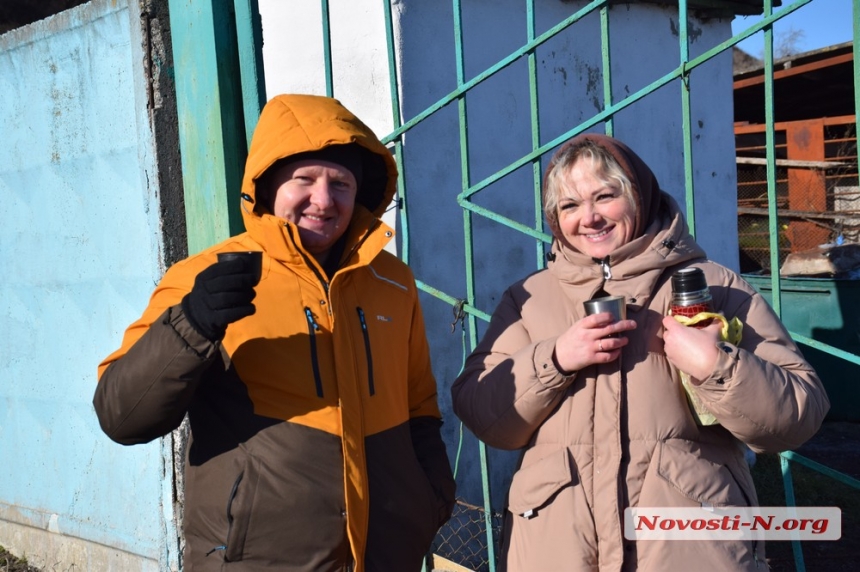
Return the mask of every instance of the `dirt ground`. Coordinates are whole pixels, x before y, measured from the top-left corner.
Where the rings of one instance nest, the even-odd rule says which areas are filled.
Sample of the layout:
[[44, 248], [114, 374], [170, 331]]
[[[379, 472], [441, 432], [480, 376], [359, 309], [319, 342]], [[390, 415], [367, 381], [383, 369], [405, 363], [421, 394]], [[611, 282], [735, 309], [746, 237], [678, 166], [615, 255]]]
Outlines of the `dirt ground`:
[[[836, 506], [842, 510], [842, 535], [838, 541], [805, 541], [800, 544], [806, 572], [852, 572], [860, 569], [860, 501], [860, 490], [850, 485], [797, 463], [789, 463], [797, 506]], [[855, 479], [860, 479], [860, 423], [838, 422], [825, 422], [818, 434], [795, 452], [800, 455]], [[759, 455], [753, 473], [761, 506], [786, 506], [779, 459], [776, 455], [771, 456]], [[767, 561], [772, 572], [794, 572], [797, 568], [791, 542], [766, 542]]]
[[842, 422], [825, 422], [819, 432], [808, 442], [795, 452], [816, 461], [856, 479], [860, 479], [860, 423]]

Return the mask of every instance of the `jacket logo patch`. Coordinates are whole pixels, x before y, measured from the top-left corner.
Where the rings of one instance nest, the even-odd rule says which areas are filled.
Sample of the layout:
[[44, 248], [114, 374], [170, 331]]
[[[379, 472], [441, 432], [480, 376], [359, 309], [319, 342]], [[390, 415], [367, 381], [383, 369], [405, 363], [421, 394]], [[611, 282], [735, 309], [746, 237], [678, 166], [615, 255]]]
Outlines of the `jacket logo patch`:
[[376, 318], [378, 321], [387, 322], [391, 322], [392, 320], [392, 318], [388, 316], [378, 315], [377, 314]]

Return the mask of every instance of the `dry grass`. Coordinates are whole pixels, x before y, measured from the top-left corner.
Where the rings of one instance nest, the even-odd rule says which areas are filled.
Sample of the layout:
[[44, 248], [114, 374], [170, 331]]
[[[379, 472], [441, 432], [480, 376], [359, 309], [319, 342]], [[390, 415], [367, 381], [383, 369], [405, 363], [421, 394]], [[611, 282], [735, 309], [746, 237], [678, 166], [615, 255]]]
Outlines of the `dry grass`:
[[28, 564], [26, 558], [17, 558], [0, 545], [0, 572], [42, 572], [38, 569]]

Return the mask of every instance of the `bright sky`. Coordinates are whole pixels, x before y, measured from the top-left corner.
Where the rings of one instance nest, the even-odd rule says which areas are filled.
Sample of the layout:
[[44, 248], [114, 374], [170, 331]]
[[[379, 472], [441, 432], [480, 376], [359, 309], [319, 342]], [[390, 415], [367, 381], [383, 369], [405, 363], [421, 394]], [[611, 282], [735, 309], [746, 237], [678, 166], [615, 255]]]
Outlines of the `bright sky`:
[[[796, 43], [796, 53], [806, 52], [852, 40], [853, 35], [852, 16], [852, 0], [813, 0], [774, 24], [774, 47], [778, 46], [780, 37], [792, 31], [804, 33]], [[737, 46], [754, 57], [761, 58], [763, 55], [764, 31], [757, 33]], [[732, 30], [735, 35], [761, 21], [762, 16], [737, 16], [732, 22]], [[798, 4], [797, 0], [782, 0], [782, 6], [773, 8], [776, 15], [789, 6]]]

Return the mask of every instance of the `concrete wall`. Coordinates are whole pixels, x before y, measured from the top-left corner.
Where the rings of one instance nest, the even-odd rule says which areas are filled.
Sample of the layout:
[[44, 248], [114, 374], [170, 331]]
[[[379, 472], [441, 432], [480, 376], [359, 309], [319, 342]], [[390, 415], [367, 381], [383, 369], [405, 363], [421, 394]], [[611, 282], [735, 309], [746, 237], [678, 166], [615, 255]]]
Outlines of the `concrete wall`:
[[91, 403], [96, 380], [96, 364], [119, 345], [123, 329], [138, 316], [162, 271], [159, 193], [149, 112], [155, 107], [144, 69], [144, 46], [152, 39], [144, 37], [139, 4], [136, 0], [94, 0], [82, 6], [0, 36], [0, 198], [5, 207], [0, 214], [0, 266], [4, 271], [0, 294], [0, 544], [48, 570], [158, 571], [178, 568], [172, 499], [172, 452], [160, 442], [126, 449], [109, 441], [100, 430]]
[[[455, 199], [463, 189], [457, 106], [453, 102], [404, 135], [404, 155], [409, 243], [408, 259], [418, 279], [454, 297], [466, 298], [466, 245], [463, 228], [463, 211]], [[692, 73], [692, 125], [698, 237], [712, 259], [737, 267], [731, 56], [727, 53]], [[372, 1], [330, 1], [334, 93], [383, 137], [393, 129], [381, 3]], [[603, 106], [599, 19], [596, 12], [540, 47], [536, 53], [542, 145], [600, 112]], [[396, 50], [403, 123], [457, 89], [454, 23], [451, 3], [408, 1], [393, 3]], [[473, 185], [532, 151], [527, 61], [523, 57], [466, 95], [470, 181]], [[609, 10], [613, 101], [620, 101], [678, 66], [678, 10], [654, 5], [620, 5]], [[264, 59], [268, 94], [294, 92], [326, 93], [318, 1], [290, 2], [289, 9], [275, 0], [260, 0], [264, 35]], [[680, 84], [675, 81], [615, 116], [615, 135], [629, 144], [652, 166], [663, 188], [685, 204]], [[536, 240], [482, 217], [472, 216], [477, 307], [490, 314], [506, 286], [541, 266]], [[473, 0], [462, 3], [464, 80], [470, 80], [528, 42], [525, 3], [520, 0]], [[464, 340], [460, 333], [451, 334], [452, 305], [426, 294], [423, 300], [445, 423], [444, 432], [453, 461], [460, 439], [459, 423], [451, 412], [449, 389], [463, 362]], [[532, 170], [526, 166], [477, 194], [473, 202], [525, 225], [535, 225]], [[458, 494], [470, 503], [482, 504], [477, 444], [467, 431], [459, 462]], [[730, 20], [689, 21], [691, 58], [731, 37]], [[492, 506], [501, 508], [516, 454], [490, 451]], [[583, 1], [536, 2], [536, 34], [543, 33], [587, 4]], [[589, 130], [603, 132], [601, 123]]]

